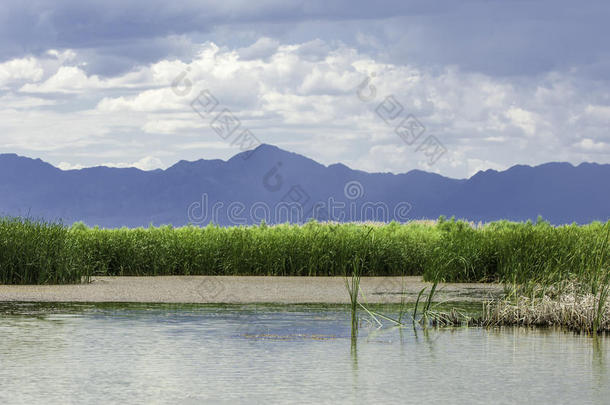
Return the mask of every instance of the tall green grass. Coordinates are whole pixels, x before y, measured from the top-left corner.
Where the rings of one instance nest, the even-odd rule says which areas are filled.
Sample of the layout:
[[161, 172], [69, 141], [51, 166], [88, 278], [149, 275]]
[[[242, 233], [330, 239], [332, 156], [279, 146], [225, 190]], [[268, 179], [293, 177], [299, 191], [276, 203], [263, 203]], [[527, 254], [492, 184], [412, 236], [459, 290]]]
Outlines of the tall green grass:
[[605, 224], [598, 222], [580, 226], [575, 224], [555, 227], [540, 219], [535, 223], [530, 222], [522, 223], [503, 221], [492, 222], [477, 229], [462, 221], [439, 221], [435, 227], [441, 234], [430, 257], [432, 262], [427, 265], [424, 274], [425, 278], [432, 281], [460, 282], [465, 281], [495, 281], [518, 284], [532, 283], [543, 284], [576, 278], [584, 279], [597, 274], [597, 268], [608, 264], [608, 254], [603, 259], [603, 264], [598, 260], [602, 252], [608, 252], [609, 246], [598, 242], [605, 234]]
[[595, 278], [593, 268], [609, 268], [608, 244], [598, 242], [605, 236], [604, 224], [596, 222], [586, 225], [571, 225], [555, 227], [543, 221], [523, 223], [500, 221], [477, 227], [467, 222], [442, 219], [435, 223], [412, 222], [405, 224], [392, 223], [383, 225], [359, 224], [333, 224], [312, 222], [302, 225], [255, 226], [226, 228], [210, 225], [202, 228], [191, 226], [176, 228], [169, 226], [132, 229], [107, 229], [89, 228], [81, 224], [68, 227], [58, 224], [14, 218], [0, 218], [0, 284], [34, 284], [79, 282], [83, 277], [99, 275], [115, 276], [128, 275], [275, 275], [298, 276], [344, 276], [356, 260], [360, 260], [359, 276], [384, 276], [423, 275], [425, 279], [438, 282], [496, 281], [521, 285], [530, 282], [569, 280], [573, 278]]
[[[423, 274], [427, 259], [429, 239], [436, 237], [426, 226], [391, 224], [373, 228], [359, 224], [323, 224], [311, 222], [302, 226], [291, 225], [239, 227], [225, 228], [212, 225], [201, 228], [195, 227], [102, 230], [79, 227], [70, 231], [70, 235], [93, 275], [276, 275], [299, 276], [344, 276], [346, 268], [351, 268], [355, 258], [364, 258], [362, 276], [380, 275]], [[375, 237], [366, 237], [370, 233]]]
[[73, 245], [75, 241], [67, 228], [59, 224], [16, 218], [0, 218], [0, 284], [54, 284], [74, 282], [80, 280], [86, 265], [80, 261], [81, 257], [76, 254]]

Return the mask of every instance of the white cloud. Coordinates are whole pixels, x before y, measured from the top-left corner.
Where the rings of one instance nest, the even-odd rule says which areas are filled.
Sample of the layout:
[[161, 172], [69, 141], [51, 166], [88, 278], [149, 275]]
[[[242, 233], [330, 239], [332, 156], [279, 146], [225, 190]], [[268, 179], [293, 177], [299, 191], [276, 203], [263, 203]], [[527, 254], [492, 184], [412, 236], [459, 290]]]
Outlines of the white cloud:
[[134, 167], [143, 170], [147, 171], [165, 167], [161, 160], [153, 156], [147, 156], [137, 161], [132, 163], [128, 163], [120, 162], [121, 163], [113, 162], [105, 162], [100, 165], [102, 166], [119, 168], [123, 168]]
[[535, 135], [536, 131], [536, 120], [535, 116], [532, 112], [519, 108], [512, 107], [506, 111], [506, 116], [510, 121], [514, 125], [523, 130], [526, 135], [531, 136]]
[[504, 165], [499, 164], [488, 160], [476, 159], [467, 159], [468, 171], [467, 176], [471, 176], [475, 174], [480, 171], [484, 171], [489, 169], [498, 170], [498, 171], [507, 169], [508, 168]]
[[133, 166], [142, 170], [152, 170], [160, 168], [164, 168], [165, 166], [162, 160], [156, 157], [152, 156], [147, 156], [132, 164]]
[[[156, 157], [152, 156], [147, 156], [137, 161], [132, 163], [116, 162], [105, 162], [98, 165], [102, 166], [118, 168], [127, 168], [132, 167], [137, 168], [141, 170], [148, 171], [166, 167], [162, 160]], [[61, 162], [56, 166], [64, 171], [69, 170], [76, 170], [80, 169], [88, 167], [82, 164], [72, 164], [68, 162]]]
[[139, 112], [154, 112], [168, 110], [175, 110], [179, 112], [189, 107], [186, 98], [177, 96], [169, 87], [160, 89], [146, 90], [133, 97], [126, 97], [122, 96], [114, 98], [112, 97], [105, 97], [98, 103], [97, 108], [100, 111], [113, 113], [113, 112], [129, 110]]
[[38, 107], [56, 105], [57, 103], [55, 100], [19, 95], [12, 93], [8, 93], [0, 97], [0, 110], [9, 109], [30, 109]]
[[24, 81], [37, 81], [41, 79], [43, 74], [43, 70], [39, 62], [33, 56], [28, 58], [14, 59], [0, 64], [0, 88], [7, 85]]
[[[112, 159], [93, 153], [77, 164], [88, 165], [100, 164], [105, 161], [132, 162], [134, 156], [148, 156], [147, 160], [130, 163], [113, 163], [149, 168], [160, 167], [159, 155], [166, 162], [204, 157], [229, 158], [236, 150], [209, 129], [213, 114], [204, 119], [191, 110], [190, 103], [202, 89], [208, 89], [219, 103], [217, 110], [227, 108], [263, 142], [275, 144], [307, 155], [324, 163], [345, 162], [356, 168], [374, 171], [404, 172], [417, 168], [461, 178], [487, 168], [505, 168], [517, 163], [531, 164], [560, 159], [609, 161], [607, 145], [610, 141], [607, 126], [610, 110], [604, 90], [580, 90], [577, 77], [556, 71], [536, 80], [511, 81], [462, 71], [456, 67], [433, 69], [422, 66], [381, 62], [343, 44], [332, 45], [320, 40], [298, 44], [281, 44], [263, 37], [249, 47], [233, 50], [208, 42], [192, 60], [162, 60], [116, 76], [104, 77], [88, 74], [84, 65], [74, 66], [81, 56], [72, 51], [50, 51], [39, 60], [31, 58], [24, 62], [22, 74], [12, 65], [11, 75], [28, 81], [19, 91], [0, 96], [0, 131], [4, 150], [15, 148], [37, 151], [51, 151], [65, 167], [70, 167], [71, 148], [77, 147], [84, 150], [101, 149]], [[425, 134], [408, 146], [396, 133], [396, 126], [411, 113], [425, 126]], [[435, 135], [448, 151], [432, 166], [417, 147], [429, 135]], [[395, 118], [378, 116], [376, 109], [388, 95], [397, 101]], [[356, 88], [367, 76], [375, 90], [373, 100], [363, 101], [356, 96]], [[179, 88], [171, 89], [178, 78]]]
[[610, 143], [599, 142], [595, 142], [595, 141], [589, 138], [584, 138], [579, 142], [575, 144], [575, 146], [585, 151], [594, 152], [610, 152]]
[[62, 66], [55, 74], [42, 83], [38, 84], [26, 84], [21, 89], [22, 92], [44, 93], [74, 93], [86, 90], [97, 89], [102, 87], [102, 81], [96, 76], [88, 77], [84, 71], [77, 67], [71, 66]]
[[[88, 75], [82, 67], [69, 65], [61, 65], [54, 73], [43, 82], [37, 83], [28, 83], [22, 86], [20, 91], [26, 93], [55, 93], [80, 94], [98, 90], [113, 89], [120, 89], [124, 90], [148, 87], [154, 84], [150, 76], [154, 72], [152, 69], [138, 70], [119, 76], [109, 79], [102, 79], [96, 75]], [[72, 52], [68, 56], [60, 55], [57, 59], [60, 63], [64, 63], [73, 59]]]
[[55, 166], [64, 171], [73, 170], [78, 170], [84, 168], [84, 166], [79, 164], [74, 164], [67, 162], [63, 162], [63, 161]]
[[205, 127], [205, 121], [194, 119], [187, 120], [171, 119], [150, 119], [142, 126], [142, 130], [147, 133], [151, 133], [173, 135], [186, 129], [193, 129]]

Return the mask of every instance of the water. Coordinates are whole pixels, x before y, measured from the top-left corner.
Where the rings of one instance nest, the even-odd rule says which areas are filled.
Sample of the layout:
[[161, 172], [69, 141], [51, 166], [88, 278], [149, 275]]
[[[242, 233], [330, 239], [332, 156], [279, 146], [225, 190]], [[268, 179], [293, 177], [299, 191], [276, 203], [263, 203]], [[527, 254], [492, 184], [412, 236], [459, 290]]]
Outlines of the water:
[[346, 307], [298, 306], [274, 307], [249, 306], [231, 307], [206, 306], [128, 305], [0, 306], [0, 404], [173, 403], [333, 403], [552, 404], [610, 404], [610, 338], [597, 339], [550, 330], [460, 328], [428, 331], [390, 328], [376, 330], [364, 325], [356, 341], [351, 340], [348, 313]]

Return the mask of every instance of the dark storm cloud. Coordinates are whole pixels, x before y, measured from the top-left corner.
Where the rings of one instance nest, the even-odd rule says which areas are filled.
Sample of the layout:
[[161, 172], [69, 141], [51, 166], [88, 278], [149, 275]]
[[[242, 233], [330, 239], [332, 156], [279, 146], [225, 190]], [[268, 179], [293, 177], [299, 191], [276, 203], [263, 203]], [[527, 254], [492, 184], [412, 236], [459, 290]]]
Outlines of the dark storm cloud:
[[226, 0], [222, 2], [202, 1], [109, 1], [87, 2], [71, 0], [25, 2], [12, 0], [4, 0], [0, 6], [0, 52], [4, 60], [30, 53], [37, 54], [51, 48], [70, 48], [82, 50], [89, 65], [89, 71], [110, 75], [131, 67], [169, 57], [186, 58], [197, 50], [196, 44], [207, 39], [233, 47], [246, 47], [264, 35], [283, 43], [287, 41], [338, 40], [366, 51], [388, 62], [436, 65], [454, 65], [492, 75], [530, 75], [552, 70], [582, 67], [583, 73], [604, 77], [610, 57], [606, 41], [610, 33], [607, 22], [610, 12], [610, 1], [579, 2], [550, 0], [538, 1], [351, 1], [246, 1]]
[[362, 5], [358, 3], [339, 2], [329, 7], [327, 2], [315, 1], [292, 2], [272, 1], [255, 2], [230, 0], [221, 2], [197, 1], [172, 2], [152, 0], [87, 2], [70, 0], [28, 2], [7, 0], [0, 7], [4, 42], [18, 43], [24, 48], [38, 48], [46, 46], [73, 47], [94, 47], [114, 42], [194, 32], [208, 32], [212, 27], [228, 24], [253, 23], [277, 23], [301, 21], [315, 19], [384, 18], [407, 12], [409, 8], [402, 3], [382, 2], [374, 6], [367, 2]]
[[[293, 2], [267, 1], [255, 2], [230, 0], [222, 2], [190, 1], [179, 2], [155, 1], [121, 1], [87, 2], [70, 0], [25, 2], [12, 0], [5, 0], [0, 6], [0, 60], [6, 60], [26, 54], [39, 54], [51, 48], [69, 48], [81, 50], [81, 54], [90, 55], [89, 72], [111, 75], [131, 67], [135, 64], [143, 64], [169, 57], [184, 57], [196, 50], [188, 41], [201, 41], [214, 38], [213, 31], [219, 27], [229, 26], [233, 37], [240, 38], [239, 29], [246, 29], [250, 34], [253, 30], [247, 24], [252, 24], [262, 30], [267, 26], [286, 24], [285, 31], [294, 23], [317, 19], [358, 18], [380, 18], [395, 15], [406, 6], [387, 4], [379, 8], [370, 6], [368, 12], [357, 6], [338, 3], [332, 7], [325, 6], [326, 2]], [[255, 33], [247, 35], [246, 40], [250, 40]], [[168, 41], [168, 37], [175, 39]]]
[[609, 47], [606, 39], [610, 33], [607, 22], [610, 15], [610, 2], [521, 1], [517, 2], [504, 2], [469, 3], [455, 9], [452, 13], [418, 17], [418, 23], [404, 24], [397, 20], [388, 31], [388, 43], [396, 44], [391, 48], [394, 57], [411, 58], [423, 63], [456, 64], [465, 69], [477, 70], [490, 74], [534, 74], [551, 70], [560, 70], [582, 65], [593, 65], [610, 59]]

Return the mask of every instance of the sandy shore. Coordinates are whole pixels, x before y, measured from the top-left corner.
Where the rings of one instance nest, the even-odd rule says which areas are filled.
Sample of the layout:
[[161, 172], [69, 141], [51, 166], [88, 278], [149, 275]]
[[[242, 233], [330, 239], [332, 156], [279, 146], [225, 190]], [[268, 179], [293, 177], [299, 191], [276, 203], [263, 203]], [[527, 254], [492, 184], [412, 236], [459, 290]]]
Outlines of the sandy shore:
[[[247, 277], [225, 276], [164, 276], [162, 277], [95, 277], [90, 284], [41, 286], [16, 286], [0, 285], [0, 302], [133, 302], [156, 303], [348, 303], [349, 299], [343, 277]], [[414, 302], [420, 289], [431, 284], [422, 282], [421, 277], [371, 277], [361, 279], [361, 287], [367, 303], [400, 303], [404, 280], [405, 301]], [[482, 301], [501, 292], [501, 286], [493, 284], [461, 284], [440, 284], [435, 301]]]

